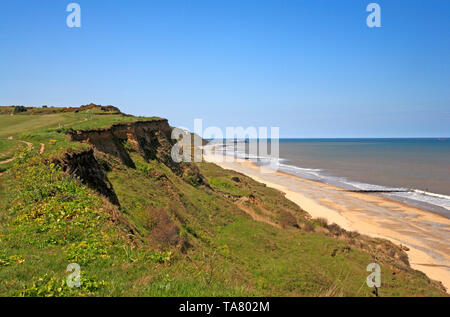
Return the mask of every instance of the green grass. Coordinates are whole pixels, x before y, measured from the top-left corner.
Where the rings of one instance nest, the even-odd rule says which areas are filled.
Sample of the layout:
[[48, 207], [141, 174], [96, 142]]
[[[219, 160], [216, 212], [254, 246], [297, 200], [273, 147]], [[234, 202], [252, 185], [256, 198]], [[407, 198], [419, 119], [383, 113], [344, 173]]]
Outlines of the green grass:
[[21, 143], [16, 140], [0, 139], [0, 161], [3, 161], [9, 159], [13, 157], [15, 152], [20, 149], [21, 146], [25, 145]]
[[250, 194], [248, 191], [244, 190], [239, 187], [230, 179], [226, 178], [210, 177], [209, 179], [208, 177], [209, 184], [215, 189], [220, 192], [229, 194], [235, 196], [247, 196]]
[[[147, 238], [134, 247], [123, 233], [111, 221], [104, 202], [91, 190], [63, 173], [56, 166], [46, 166], [37, 159], [25, 158], [26, 162], [15, 162], [14, 175], [6, 184], [14, 191], [8, 191], [6, 213], [2, 214], [0, 248], [7, 265], [0, 267], [0, 295], [42, 296], [46, 295], [63, 296], [83, 295], [128, 296], [307, 296], [323, 295], [335, 283], [342, 295], [357, 296], [370, 296], [370, 290], [365, 285], [366, 265], [374, 260], [366, 253], [356, 250], [330, 257], [335, 248], [345, 248], [346, 243], [315, 233], [307, 233], [297, 230], [282, 230], [253, 220], [227, 200], [216, 194], [188, 185], [156, 162], [149, 162], [153, 176], [146, 171], [133, 170], [123, 167], [108, 173], [123, 205], [122, 209], [128, 220], [139, 225], [140, 235], [145, 238], [152, 231], [145, 223], [151, 216], [152, 205], [165, 207], [175, 217], [183, 218], [184, 227], [183, 232], [192, 245], [186, 255], [170, 246], [159, 251]], [[443, 295], [430, 288], [420, 274], [412, 272], [397, 272], [395, 280], [384, 280], [384, 286], [380, 291], [380, 295]], [[89, 282], [87, 288], [69, 289], [64, 283], [66, 265], [73, 262], [80, 263], [84, 275]], [[167, 175], [170, 187], [157, 183], [158, 173]], [[383, 275], [391, 278], [393, 270], [388, 266], [382, 265]], [[281, 194], [272, 190], [270, 200], [276, 201]], [[205, 170], [214, 171], [217, 167], [205, 163]], [[255, 195], [262, 194], [254, 190], [259, 186], [256, 182], [251, 189]], [[244, 182], [253, 183], [251, 179], [243, 179]], [[122, 182], [128, 174], [129, 182]], [[28, 167], [20, 168], [25, 163]]]
[[48, 130], [52, 131], [72, 129], [100, 129], [109, 127], [114, 124], [123, 123], [127, 123], [141, 120], [145, 121], [158, 120], [161, 118], [155, 117], [137, 117], [120, 115], [103, 115], [86, 112], [82, 112], [78, 113], [66, 113], [44, 114], [39, 114], [33, 115], [24, 113], [17, 114], [13, 116], [9, 115], [0, 115], [0, 138], [5, 138], [9, 136], [18, 136], [25, 131], [28, 133], [36, 131]]
[[88, 120], [75, 123], [68, 126], [70, 128], [76, 130], [80, 130], [101, 129], [108, 128], [114, 124], [135, 122], [136, 121], [145, 121], [162, 120], [158, 117], [131, 117], [119, 115], [88, 115]]
[[[376, 255], [345, 240], [302, 228], [309, 222], [307, 213], [285, 198], [283, 194], [249, 178], [209, 163], [198, 163], [197, 167], [212, 187], [195, 186], [176, 175], [162, 162], [155, 160], [146, 161], [130, 147], [126, 147], [137, 168], [129, 168], [111, 155], [96, 153], [98, 160], [110, 167], [105, 171], [120, 201], [120, 207], [114, 206], [96, 192], [51, 163], [50, 157], [60, 156], [68, 150], [77, 151], [91, 147], [86, 144], [70, 142], [61, 131], [67, 128], [99, 128], [115, 123], [142, 119], [117, 115], [97, 115], [86, 113], [58, 113], [46, 115], [0, 115], [0, 134], [32, 142], [35, 147], [31, 152], [23, 148], [0, 179], [0, 296], [325, 296], [332, 295], [355, 296], [372, 296], [371, 291], [365, 284], [367, 264], [374, 262]], [[382, 261], [382, 286], [379, 291], [380, 296], [445, 296], [443, 292], [428, 281], [422, 273]], [[81, 266], [82, 288], [68, 288], [65, 282], [67, 265], [74, 262]], [[240, 198], [250, 198], [245, 207], [262, 212], [274, 225], [255, 221], [239, 206]], [[290, 214], [290, 221], [300, 224], [300, 228], [282, 225], [286, 214]], [[37, 153], [40, 143], [46, 144], [45, 154], [41, 156]], [[3, 150], [11, 149], [10, 145], [3, 144]], [[232, 181], [232, 177], [239, 177], [239, 182]]]
[[[12, 115], [0, 114], [0, 160], [11, 158], [14, 154], [16, 148], [12, 148], [12, 144], [16, 143], [20, 140], [32, 143], [35, 151], [39, 151], [41, 144], [45, 144], [45, 152], [47, 156], [54, 155], [63, 151], [71, 152], [85, 148], [83, 144], [71, 142], [66, 138], [65, 131], [70, 129], [79, 130], [102, 129], [109, 127], [114, 124], [135, 122], [136, 121], [146, 121], [161, 120], [161, 118], [155, 117], [140, 117], [126, 116], [119, 114], [100, 115], [96, 109], [89, 109], [79, 113], [70, 112], [66, 113], [61, 112], [46, 114], [33, 114], [33, 111]], [[4, 171], [10, 167], [10, 163], [0, 166], [0, 171]], [[14, 141], [11, 142], [6, 138], [13, 137]]]

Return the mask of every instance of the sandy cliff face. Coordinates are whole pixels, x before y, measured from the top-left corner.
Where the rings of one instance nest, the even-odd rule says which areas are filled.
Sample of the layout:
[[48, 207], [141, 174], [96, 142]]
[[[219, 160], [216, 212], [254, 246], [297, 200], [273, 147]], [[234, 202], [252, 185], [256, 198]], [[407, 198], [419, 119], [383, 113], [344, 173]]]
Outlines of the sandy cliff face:
[[[150, 121], [139, 121], [131, 123], [117, 124], [107, 129], [85, 130], [76, 131], [72, 130], [67, 132], [68, 136], [74, 141], [85, 142], [91, 144], [96, 150], [113, 156], [119, 158], [122, 163], [130, 168], [135, 168], [135, 164], [129, 154], [130, 150], [137, 151], [146, 161], [153, 160], [158, 160], [167, 166], [177, 175], [183, 178], [195, 186], [205, 185], [209, 187], [207, 181], [200, 173], [196, 165], [192, 163], [187, 163], [183, 162], [179, 163], [174, 162], [171, 157], [171, 150], [176, 141], [171, 138], [172, 130], [166, 119], [161, 119]], [[87, 158], [81, 161], [77, 155], [73, 156], [68, 155], [63, 165], [68, 166], [70, 172], [75, 174], [88, 184], [96, 188], [114, 204], [118, 204], [117, 198], [107, 178], [97, 170], [100, 166], [92, 153], [83, 155]], [[92, 167], [83, 167], [83, 165], [91, 166]], [[88, 175], [91, 171], [94, 175]]]
[[122, 163], [130, 167], [135, 168], [134, 164], [125, 147], [126, 142], [130, 145], [147, 160], [152, 159], [159, 159], [165, 163], [170, 157], [170, 150], [173, 144], [171, 137], [171, 133], [172, 129], [165, 119], [150, 121], [140, 121], [132, 123], [114, 125], [107, 129], [86, 130], [76, 131], [72, 130], [67, 133], [73, 141], [86, 142], [92, 144], [97, 150], [114, 156], [120, 159]]

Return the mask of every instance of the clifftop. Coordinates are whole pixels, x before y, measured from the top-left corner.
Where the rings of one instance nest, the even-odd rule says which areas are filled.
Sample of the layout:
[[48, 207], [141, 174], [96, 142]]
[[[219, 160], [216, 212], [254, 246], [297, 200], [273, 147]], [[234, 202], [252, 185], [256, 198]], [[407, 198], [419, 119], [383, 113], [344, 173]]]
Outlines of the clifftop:
[[69, 113], [88, 112], [100, 114], [123, 114], [120, 109], [111, 105], [106, 106], [98, 105], [91, 103], [91, 104], [79, 106], [80, 107], [50, 107], [45, 105], [41, 107], [32, 107], [20, 105], [0, 106], [0, 114], [40, 114], [63, 113]]

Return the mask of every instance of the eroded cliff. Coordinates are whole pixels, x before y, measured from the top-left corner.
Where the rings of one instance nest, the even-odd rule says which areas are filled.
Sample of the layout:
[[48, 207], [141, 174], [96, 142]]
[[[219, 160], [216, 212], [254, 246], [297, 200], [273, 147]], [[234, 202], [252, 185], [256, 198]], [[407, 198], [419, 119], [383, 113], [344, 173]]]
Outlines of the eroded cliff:
[[[195, 164], [183, 162], [178, 163], [173, 161], [171, 157], [171, 151], [176, 141], [171, 138], [172, 128], [166, 119], [157, 119], [150, 121], [138, 121], [130, 123], [117, 124], [105, 129], [79, 130], [70, 130], [66, 133], [72, 141], [84, 142], [92, 145], [94, 149], [105, 154], [118, 158], [123, 164], [130, 168], [137, 168], [130, 155], [130, 151], [135, 151], [147, 161], [152, 160], [156, 160], [161, 162], [171, 169], [175, 174], [195, 186], [205, 185], [209, 187], [207, 180], [202, 176]], [[103, 172], [104, 167], [100, 166], [97, 161], [92, 150], [90, 151], [71, 155], [66, 153], [63, 161], [69, 172], [76, 175], [85, 182], [96, 189], [113, 203], [118, 205], [119, 203], [112, 187], [106, 176]]]

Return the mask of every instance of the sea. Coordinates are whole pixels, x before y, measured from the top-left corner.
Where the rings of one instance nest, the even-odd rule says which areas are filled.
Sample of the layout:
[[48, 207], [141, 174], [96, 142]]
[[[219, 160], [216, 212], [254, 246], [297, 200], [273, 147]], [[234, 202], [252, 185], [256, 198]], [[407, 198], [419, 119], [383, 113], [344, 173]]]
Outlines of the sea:
[[[229, 140], [215, 149], [222, 150], [227, 154], [253, 161], [257, 164], [271, 166], [280, 171], [308, 179], [338, 186], [349, 190], [365, 192], [382, 196], [437, 213], [450, 219], [450, 138], [411, 138], [391, 139], [279, 139], [279, 154], [275, 157], [258, 153], [249, 153], [250, 143], [256, 140]], [[270, 139], [267, 148], [271, 146]]]

